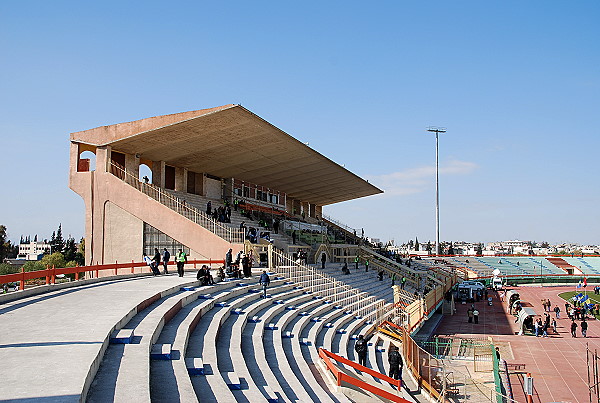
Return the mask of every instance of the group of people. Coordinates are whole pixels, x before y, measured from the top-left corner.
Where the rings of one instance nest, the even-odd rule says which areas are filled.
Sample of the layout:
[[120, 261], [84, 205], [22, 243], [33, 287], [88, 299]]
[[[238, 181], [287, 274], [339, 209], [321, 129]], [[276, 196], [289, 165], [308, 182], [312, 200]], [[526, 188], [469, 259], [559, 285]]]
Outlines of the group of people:
[[[390, 366], [389, 371], [389, 377], [396, 380], [401, 380], [402, 378], [403, 360], [398, 347], [391, 344], [388, 351], [388, 362]], [[357, 355], [359, 365], [367, 366], [368, 346], [369, 340], [374, 336], [372, 334], [366, 337], [360, 334], [355, 342], [354, 349]]]
[[[162, 256], [157, 247], [154, 250], [154, 255], [151, 259], [144, 251], [143, 256], [143, 260], [151, 269], [154, 276], [160, 275], [160, 268], [161, 262], [163, 267], [163, 274], [168, 274], [168, 265], [170, 261], [171, 255], [167, 248], [164, 248]], [[181, 249], [179, 249], [175, 257], [175, 261], [177, 266], [177, 270], [179, 277], [183, 277], [184, 273], [184, 267], [187, 262], [187, 254]]]
[[[538, 318], [534, 323], [534, 328], [535, 336], [538, 337], [542, 336], [543, 337], [548, 337], [548, 331], [551, 324], [551, 319], [549, 313], [544, 313], [544, 320]], [[552, 326], [554, 333], [558, 333], [556, 327], [556, 320], [552, 318]]]
[[224, 206], [220, 206], [214, 209], [212, 207], [212, 202], [209, 200], [206, 207], [206, 214], [219, 222], [227, 223], [231, 223], [231, 208], [226, 200]]
[[251, 270], [253, 259], [252, 253], [250, 250], [249, 254], [245, 254], [243, 251], [239, 251], [236, 256], [235, 261], [233, 258], [232, 249], [230, 248], [225, 256], [225, 273], [227, 277], [234, 278], [247, 278], [252, 276]]
[[470, 308], [467, 310], [468, 322], [469, 323], [473, 323], [478, 324], [479, 322], [479, 312], [474, 305], [473, 303]]

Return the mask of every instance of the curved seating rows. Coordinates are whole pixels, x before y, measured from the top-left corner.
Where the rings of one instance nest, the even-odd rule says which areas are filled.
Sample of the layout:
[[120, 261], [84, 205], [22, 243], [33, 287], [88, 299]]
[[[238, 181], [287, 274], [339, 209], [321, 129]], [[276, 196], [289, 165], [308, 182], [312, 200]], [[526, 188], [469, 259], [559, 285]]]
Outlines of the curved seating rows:
[[[271, 281], [268, 298], [262, 299], [255, 278], [250, 281], [233, 281], [189, 291], [179, 291], [156, 301], [133, 317], [123, 328], [133, 330], [136, 341], [132, 344], [110, 344], [88, 396], [88, 401], [104, 401], [112, 394], [114, 400], [157, 401], [244, 401], [292, 401], [349, 402], [345, 396], [330, 389], [319, 370], [318, 346], [343, 354], [352, 354], [353, 337], [371, 326], [366, 320], [346, 308], [353, 302], [350, 298], [334, 303], [307, 292], [280, 278]], [[157, 346], [171, 345], [172, 359], [160, 360], [150, 358], [150, 351]], [[186, 364], [193, 358], [202, 358], [204, 375], [190, 376]]]

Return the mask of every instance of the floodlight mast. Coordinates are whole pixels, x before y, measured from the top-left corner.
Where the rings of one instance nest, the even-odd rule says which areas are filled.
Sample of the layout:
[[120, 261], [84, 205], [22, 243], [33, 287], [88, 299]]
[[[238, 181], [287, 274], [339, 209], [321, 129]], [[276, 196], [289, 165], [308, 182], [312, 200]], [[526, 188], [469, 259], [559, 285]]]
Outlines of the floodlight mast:
[[440, 244], [439, 216], [439, 142], [438, 137], [440, 133], [446, 133], [446, 128], [432, 127], [428, 127], [427, 130], [429, 132], [435, 133], [436, 137], [436, 255], [441, 255]]

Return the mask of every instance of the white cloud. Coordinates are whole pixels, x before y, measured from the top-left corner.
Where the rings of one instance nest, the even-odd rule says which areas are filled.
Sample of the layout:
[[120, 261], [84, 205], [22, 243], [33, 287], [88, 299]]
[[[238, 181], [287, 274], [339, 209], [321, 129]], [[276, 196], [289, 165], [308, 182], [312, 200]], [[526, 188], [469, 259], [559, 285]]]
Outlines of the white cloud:
[[[365, 176], [369, 181], [382, 189], [386, 195], [406, 195], [419, 193], [427, 189], [433, 182], [431, 179], [435, 177], [435, 165], [427, 165], [393, 173], [375, 176]], [[451, 160], [450, 162], [440, 165], [439, 170], [440, 176], [449, 175], [465, 175], [471, 173], [477, 168], [477, 164], [471, 162], [455, 160]]]

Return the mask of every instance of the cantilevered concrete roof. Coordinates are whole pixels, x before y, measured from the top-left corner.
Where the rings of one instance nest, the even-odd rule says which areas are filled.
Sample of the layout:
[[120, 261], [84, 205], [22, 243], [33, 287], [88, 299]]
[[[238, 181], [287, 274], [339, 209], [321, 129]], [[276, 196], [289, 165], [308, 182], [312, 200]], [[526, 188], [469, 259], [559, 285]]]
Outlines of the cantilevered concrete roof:
[[131, 122], [101, 127], [71, 134], [71, 140], [97, 146], [110, 145], [116, 151], [140, 155], [143, 160], [164, 161], [169, 165], [186, 168], [199, 173], [203, 172], [224, 178], [234, 178], [286, 192], [291, 197], [319, 205], [325, 205], [381, 193], [382, 191], [269, 123], [240, 105], [226, 105], [220, 107], [149, 118]]

